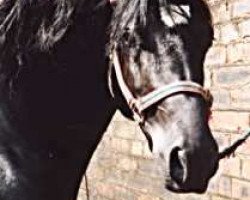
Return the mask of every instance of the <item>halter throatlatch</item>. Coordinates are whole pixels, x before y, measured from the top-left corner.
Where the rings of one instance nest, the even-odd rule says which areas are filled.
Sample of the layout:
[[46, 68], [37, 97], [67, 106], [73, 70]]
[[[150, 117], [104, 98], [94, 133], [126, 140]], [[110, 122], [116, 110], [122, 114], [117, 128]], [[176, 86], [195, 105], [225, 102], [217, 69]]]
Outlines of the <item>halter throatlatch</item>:
[[133, 118], [137, 121], [141, 122], [143, 121], [143, 117], [142, 112], [154, 105], [160, 101], [171, 96], [181, 93], [192, 93], [197, 94], [203, 97], [204, 99], [208, 104], [210, 107], [212, 104], [213, 98], [209, 90], [205, 89], [200, 85], [197, 83], [190, 81], [177, 81], [159, 88], [149, 93], [144, 96], [135, 98], [134, 96], [128, 87], [123, 77], [123, 76], [119, 59], [117, 52], [114, 49], [112, 56], [111, 54], [111, 59], [113, 62], [114, 69], [118, 84], [125, 99], [129, 107], [133, 113]]

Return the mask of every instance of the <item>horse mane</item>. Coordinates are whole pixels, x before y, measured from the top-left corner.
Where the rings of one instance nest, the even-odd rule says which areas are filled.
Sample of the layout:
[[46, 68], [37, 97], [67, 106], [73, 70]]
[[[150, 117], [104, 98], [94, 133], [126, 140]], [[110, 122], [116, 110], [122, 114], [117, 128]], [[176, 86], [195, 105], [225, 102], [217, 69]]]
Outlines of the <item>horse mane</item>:
[[59, 45], [66, 34], [71, 29], [73, 35], [74, 27], [80, 25], [79, 23], [84, 23], [83, 18], [90, 14], [99, 4], [104, 4], [104, 0], [90, 0], [92, 1], [84, 0], [3, 0], [0, 4], [0, 76], [4, 75], [11, 82], [14, 76], [18, 76], [19, 71], [23, 68], [32, 68], [37, 66], [31, 66], [34, 64], [29, 64], [29, 59], [36, 59], [34, 54], [42, 59], [40, 55], [45, 56], [43, 60], [48, 58], [48, 56], [53, 55], [53, 51], [58, 48]]
[[24, 48], [33, 46], [40, 46], [40, 48], [47, 49], [55, 44], [59, 40], [60, 40], [68, 28], [70, 24], [70, 18], [74, 9], [74, 2], [71, 0], [49, 0], [51, 1], [43, 0], [6, 0], [1, 3], [0, 8], [0, 35], [1, 41], [0, 45], [3, 50], [10, 45], [12, 49], [15, 45], [19, 48]]
[[194, 10], [197, 9], [201, 12], [197, 12], [193, 13], [200, 16], [194, 16], [194, 18], [208, 22], [212, 25], [212, 18], [207, 3], [203, 0], [122, 0], [118, 2], [113, 15], [110, 31], [111, 32], [110, 37], [110, 42], [108, 48], [108, 52], [110, 53], [114, 47], [115, 44], [119, 44], [126, 31], [130, 30], [130, 33], [138, 32], [140, 30], [145, 29], [152, 25], [149, 22], [151, 17], [154, 16], [159, 20], [157, 20], [165, 29], [167, 28], [161, 20], [161, 10], [165, 10], [169, 16], [173, 15], [169, 8], [170, 7], [170, 3], [175, 5], [179, 5], [184, 4], [192, 6]]

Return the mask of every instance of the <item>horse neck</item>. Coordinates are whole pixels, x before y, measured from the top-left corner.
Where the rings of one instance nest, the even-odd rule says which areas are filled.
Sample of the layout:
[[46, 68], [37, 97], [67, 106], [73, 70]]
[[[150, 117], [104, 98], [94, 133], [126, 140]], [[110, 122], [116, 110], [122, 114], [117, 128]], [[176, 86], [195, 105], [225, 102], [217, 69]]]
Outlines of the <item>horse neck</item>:
[[[16, 98], [9, 99], [9, 91], [0, 98], [0, 121], [4, 123], [0, 125], [0, 199], [7, 200], [53, 200], [58, 199], [62, 200], [75, 199], [82, 175], [85, 171], [90, 159], [100, 140], [115, 110], [106, 85], [104, 81], [106, 80], [105, 74], [107, 69], [104, 53], [106, 40], [103, 34], [107, 24], [101, 26], [93, 27], [91, 24], [92, 17], [88, 16], [89, 20], [88, 26], [84, 26], [79, 24], [75, 24], [68, 34], [69, 38], [68, 42], [58, 42], [57, 47], [57, 60], [56, 64], [59, 70], [65, 67], [67, 74], [62, 71], [55, 76], [51, 76], [51, 67], [55, 67], [54, 63], [47, 65], [47, 55], [38, 59], [33, 59], [32, 63], [36, 64], [24, 85], [18, 85]], [[80, 16], [74, 23], [82, 23], [85, 19]], [[102, 19], [104, 11], [95, 19]], [[75, 87], [77, 82], [80, 86], [80, 90]], [[97, 40], [88, 41], [92, 37], [97, 38]], [[65, 90], [70, 93], [67, 97], [65, 94]]]

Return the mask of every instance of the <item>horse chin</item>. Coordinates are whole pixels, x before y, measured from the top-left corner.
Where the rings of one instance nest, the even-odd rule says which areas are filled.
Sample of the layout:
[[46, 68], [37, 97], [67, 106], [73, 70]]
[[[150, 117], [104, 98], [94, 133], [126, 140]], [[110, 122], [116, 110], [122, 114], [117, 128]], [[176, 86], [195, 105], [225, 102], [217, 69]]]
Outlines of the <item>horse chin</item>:
[[201, 194], [206, 192], [208, 184], [207, 183], [205, 184], [199, 184], [199, 186], [197, 187], [190, 185], [183, 184], [179, 184], [176, 182], [172, 180], [166, 180], [165, 188], [170, 191], [176, 193], [194, 193]]

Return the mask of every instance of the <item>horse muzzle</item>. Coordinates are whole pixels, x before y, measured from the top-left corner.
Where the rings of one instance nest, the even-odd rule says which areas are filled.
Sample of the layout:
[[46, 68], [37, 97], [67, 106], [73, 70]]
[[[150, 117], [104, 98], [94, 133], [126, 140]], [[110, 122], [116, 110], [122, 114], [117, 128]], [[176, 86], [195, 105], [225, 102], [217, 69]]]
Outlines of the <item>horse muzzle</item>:
[[166, 180], [166, 188], [171, 191], [178, 193], [188, 193], [192, 192], [197, 193], [204, 193], [207, 189], [210, 178], [214, 175], [218, 168], [219, 161], [218, 152], [214, 151], [211, 151], [207, 154], [203, 154], [203, 155], [199, 152], [194, 152], [182, 149], [176, 147], [171, 151], [168, 162], [169, 166], [168, 172]]

